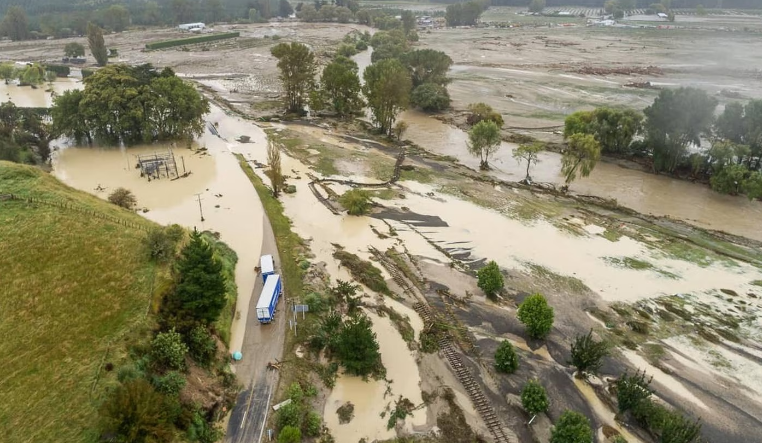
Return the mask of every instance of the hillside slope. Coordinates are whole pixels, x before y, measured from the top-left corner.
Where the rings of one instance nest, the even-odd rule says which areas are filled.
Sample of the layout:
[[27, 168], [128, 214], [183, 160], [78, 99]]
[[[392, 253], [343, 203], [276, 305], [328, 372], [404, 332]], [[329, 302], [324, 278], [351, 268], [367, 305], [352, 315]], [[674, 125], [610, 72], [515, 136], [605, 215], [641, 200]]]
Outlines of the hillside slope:
[[[97, 441], [97, 406], [107, 386], [116, 376], [104, 369], [106, 363], [116, 363], [124, 356], [126, 347], [145, 321], [151, 300], [155, 270], [141, 243], [151, 222], [88, 194], [71, 189], [50, 175], [32, 167], [0, 162], [0, 317], [0, 426], [4, 442], [71, 441]], [[39, 198], [42, 202], [7, 199], [10, 193], [21, 196]]]

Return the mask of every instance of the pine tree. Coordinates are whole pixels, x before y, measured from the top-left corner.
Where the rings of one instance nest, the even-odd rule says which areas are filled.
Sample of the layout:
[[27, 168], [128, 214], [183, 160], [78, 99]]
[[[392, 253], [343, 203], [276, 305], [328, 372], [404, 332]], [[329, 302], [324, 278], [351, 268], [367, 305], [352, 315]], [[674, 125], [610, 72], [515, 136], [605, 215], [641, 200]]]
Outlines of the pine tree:
[[173, 297], [184, 317], [208, 324], [215, 321], [219, 316], [226, 302], [226, 295], [225, 278], [222, 273], [222, 264], [214, 257], [212, 247], [203, 239], [198, 231], [194, 230], [190, 237], [190, 242], [183, 249], [177, 264], [178, 282]]

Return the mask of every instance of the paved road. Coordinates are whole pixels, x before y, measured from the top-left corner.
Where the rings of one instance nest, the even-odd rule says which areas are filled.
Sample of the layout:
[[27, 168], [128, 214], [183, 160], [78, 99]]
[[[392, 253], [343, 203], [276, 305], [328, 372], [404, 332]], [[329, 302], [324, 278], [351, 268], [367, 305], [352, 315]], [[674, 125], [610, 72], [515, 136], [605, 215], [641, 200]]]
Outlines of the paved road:
[[[267, 369], [268, 362], [282, 358], [286, 324], [288, 317], [286, 300], [289, 294], [284, 293], [276, 309], [275, 321], [263, 326], [257, 321], [255, 308], [263, 285], [262, 279], [258, 278], [253, 289], [241, 352], [243, 356], [242, 360], [234, 364], [236, 375], [244, 390], [239, 394], [228, 425], [226, 441], [233, 443], [256, 443], [267, 440], [264, 427], [271, 399], [277, 385], [279, 375], [276, 371]], [[276, 264], [276, 271], [280, 271], [280, 260], [272, 228], [265, 214], [263, 226], [264, 227], [261, 255], [272, 254]]]

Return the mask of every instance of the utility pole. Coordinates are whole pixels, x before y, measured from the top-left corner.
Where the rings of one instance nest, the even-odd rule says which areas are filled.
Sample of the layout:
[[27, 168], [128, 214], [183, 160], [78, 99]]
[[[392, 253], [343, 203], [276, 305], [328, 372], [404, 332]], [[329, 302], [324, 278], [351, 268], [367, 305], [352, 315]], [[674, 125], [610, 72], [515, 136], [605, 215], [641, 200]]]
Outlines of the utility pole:
[[201, 203], [201, 199], [200, 197], [201, 193], [197, 193], [199, 194], [196, 194], [199, 206], [200, 215], [201, 219], [201, 222], [205, 221], [203, 214], [202, 206]]

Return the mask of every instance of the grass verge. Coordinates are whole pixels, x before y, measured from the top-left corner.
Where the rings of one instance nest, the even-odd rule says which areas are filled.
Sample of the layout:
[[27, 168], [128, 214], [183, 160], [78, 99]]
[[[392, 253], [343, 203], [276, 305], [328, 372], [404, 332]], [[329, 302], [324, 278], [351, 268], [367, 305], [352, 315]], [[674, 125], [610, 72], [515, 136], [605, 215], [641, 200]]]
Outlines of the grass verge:
[[284, 214], [282, 203], [273, 196], [270, 190], [255, 173], [241, 154], [235, 154], [240, 166], [253, 185], [259, 197], [274, 233], [279, 254], [285, 290], [289, 297], [301, 299], [303, 295], [302, 270], [299, 266], [300, 258], [298, 252], [302, 247], [302, 240], [291, 229], [291, 221]]

